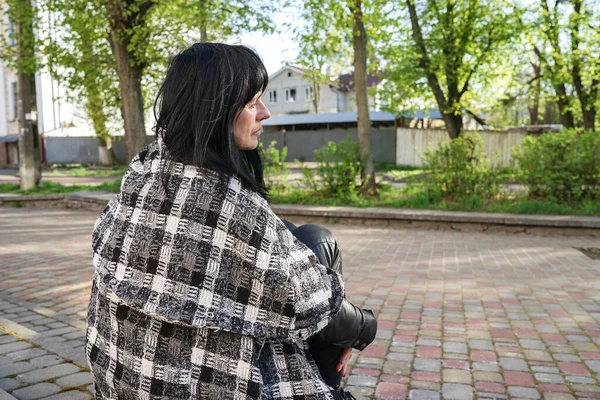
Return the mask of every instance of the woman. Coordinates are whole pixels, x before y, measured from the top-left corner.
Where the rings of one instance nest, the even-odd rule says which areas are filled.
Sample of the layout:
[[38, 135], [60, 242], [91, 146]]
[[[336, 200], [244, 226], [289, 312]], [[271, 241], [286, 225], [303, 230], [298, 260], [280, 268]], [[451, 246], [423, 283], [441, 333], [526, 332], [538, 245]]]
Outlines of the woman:
[[123, 399], [243, 399], [268, 398], [279, 399], [324, 399], [345, 398], [338, 385], [347, 363], [348, 347], [363, 348], [374, 339], [377, 324], [371, 312], [361, 310], [345, 300], [341, 271], [341, 256], [331, 233], [315, 226], [292, 227], [307, 248], [268, 207], [257, 145], [262, 121], [271, 116], [260, 98], [269, 78], [259, 56], [246, 47], [220, 44], [196, 44], [173, 58], [157, 99], [156, 140], [133, 158], [123, 180], [120, 194], [108, 204], [94, 227], [93, 240], [95, 275], [89, 307], [86, 352], [94, 379], [98, 398]]

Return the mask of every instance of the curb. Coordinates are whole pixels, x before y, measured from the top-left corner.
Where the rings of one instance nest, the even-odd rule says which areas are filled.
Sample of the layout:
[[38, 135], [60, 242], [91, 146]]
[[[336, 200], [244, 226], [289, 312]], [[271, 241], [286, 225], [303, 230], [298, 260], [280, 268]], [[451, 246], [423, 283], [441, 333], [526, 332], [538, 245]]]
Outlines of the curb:
[[412, 221], [479, 224], [531, 227], [600, 229], [600, 217], [561, 216], [551, 215], [526, 215], [499, 213], [464, 212], [427, 210], [405, 209], [373, 208], [331, 207], [293, 205], [273, 205], [272, 209], [278, 214], [289, 216], [297, 216], [316, 217], [336, 219], [364, 219], [388, 221]]
[[[502, 230], [514, 233], [535, 233], [561, 230], [563, 234], [582, 235], [600, 237], [600, 217], [576, 216], [512, 214], [408, 209], [339, 207], [328, 206], [272, 205], [273, 211], [281, 217], [302, 217], [328, 223], [346, 222], [371, 224], [385, 226], [415, 227], [422, 228], [486, 231]], [[0, 206], [17, 203], [23, 207], [73, 208], [97, 211], [101, 211], [116, 194], [104, 192], [77, 192], [64, 195], [22, 195], [0, 194]]]
[[74, 363], [83, 368], [89, 368], [83, 351], [74, 349], [69, 346], [59, 342], [55, 342], [50, 339], [43, 337], [43, 332], [39, 333], [12, 321], [2, 317], [0, 317], [0, 325], [5, 331], [14, 333], [21, 338], [26, 340], [39, 346], [46, 350], [55, 354], [66, 360], [69, 360]]

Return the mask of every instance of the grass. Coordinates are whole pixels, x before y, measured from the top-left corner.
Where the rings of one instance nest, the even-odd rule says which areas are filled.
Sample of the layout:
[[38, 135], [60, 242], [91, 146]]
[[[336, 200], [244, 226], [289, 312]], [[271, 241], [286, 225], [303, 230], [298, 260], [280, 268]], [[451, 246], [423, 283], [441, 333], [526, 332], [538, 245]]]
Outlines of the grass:
[[111, 167], [98, 167], [100, 166], [91, 167], [84, 165], [76, 166], [60, 165], [56, 165], [43, 170], [44, 174], [55, 176], [65, 176], [88, 177], [122, 176], [128, 167], [125, 165], [118, 165]]
[[19, 184], [7, 183], [0, 183], [0, 193], [29, 195], [64, 194], [82, 191], [104, 191], [114, 193], [119, 193], [121, 180], [118, 179], [114, 181], [105, 182], [98, 186], [84, 185], [80, 185], [66, 186], [61, 184], [48, 181], [44, 181], [39, 185], [26, 190], [21, 190]]
[[600, 216], [600, 200], [588, 200], [575, 204], [559, 204], [547, 201], [529, 199], [524, 196], [508, 197], [499, 197], [490, 201], [478, 196], [471, 196], [452, 201], [441, 198], [433, 198], [423, 190], [414, 188], [395, 189], [385, 185], [380, 192], [379, 197], [370, 199], [352, 194], [336, 196], [329, 196], [295, 188], [282, 190], [274, 190], [270, 192], [271, 202], [278, 204], [291, 204], [362, 207], [380, 207], [461, 211], [526, 214], [567, 215]]

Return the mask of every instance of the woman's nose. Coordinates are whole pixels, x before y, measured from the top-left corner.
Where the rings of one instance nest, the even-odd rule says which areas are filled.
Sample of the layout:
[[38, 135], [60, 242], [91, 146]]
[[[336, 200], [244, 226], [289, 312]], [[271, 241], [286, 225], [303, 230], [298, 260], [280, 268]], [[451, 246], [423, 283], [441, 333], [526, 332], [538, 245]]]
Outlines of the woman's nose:
[[259, 103], [259, 111], [257, 115], [257, 120], [261, 121], [270, 118], [271, 114], [269, 110], [265, 104], [261, 100]]

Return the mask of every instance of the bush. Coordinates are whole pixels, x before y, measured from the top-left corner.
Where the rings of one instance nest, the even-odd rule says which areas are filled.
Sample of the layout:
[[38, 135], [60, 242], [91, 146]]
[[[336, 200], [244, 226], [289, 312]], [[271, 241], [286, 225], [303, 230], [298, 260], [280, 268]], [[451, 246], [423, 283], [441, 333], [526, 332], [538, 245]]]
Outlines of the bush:
[[458, 138], [442, 144], [436, 150], [430, 149], [423, 154], [423, 167], [429, 171], [422, 179], [422, 183], [432, 199], [443, 197], [448, 199], [475, 198], [482, 198], [486, 199], [496, 196], [499, 192], [499, 186], [496, 171], [492, 169], [483, 148], [480, 134], [476, 132], [467, 132]]
[[273, 140], [267, 148], [263, 148], [264, 164], [264, 176], [267, 187], [272, 188], [276, 187], [279, 188], [287, 188], [290, 169], [286, 161], [288, 150], [287, 146], [285, 146], [280, 150], [274, 146], [278, 143]]
[[357, 186], [356, 182], [361, 173], [361, 165], [359, 159], [359, 155], [358, 144], [349, 136], [338, 144], [330, 141], [323, 149], [313, 151], [318, 165], [314, 171], [303, 165], [301, 169], [303, 176], [301, 180], [310, 189], [315, 192], [321, 192], [326, 195], [341, 196], [345, 196], [355, 192]]
[[557, 203], [579, 201], [585, 199], [598, 199], [600, 191], [600, 134], [590, 131], [566, 130], [558, 133], [547, 133], [537, 137], [529, 136], [525, 138], [521, 149], [515, 151], [514, 157], [518, 161], [520, 169], [520, 180], [528, 187], [530, 198], [546, 198]]

